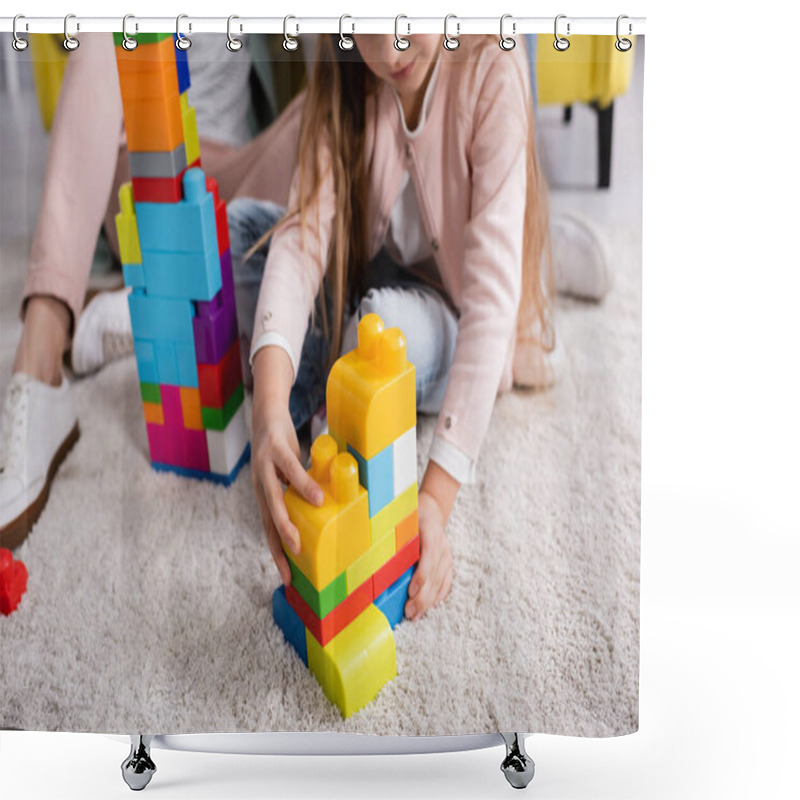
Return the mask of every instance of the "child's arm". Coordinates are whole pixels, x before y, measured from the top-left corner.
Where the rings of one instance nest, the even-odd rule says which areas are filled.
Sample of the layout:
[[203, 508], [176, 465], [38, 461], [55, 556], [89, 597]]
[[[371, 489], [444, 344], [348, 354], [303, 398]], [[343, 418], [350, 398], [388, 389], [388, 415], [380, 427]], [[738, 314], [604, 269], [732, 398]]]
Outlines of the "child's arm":
[[460, 485], [451, 475], [434, 461], [429, 461], [420, 489], [418, 510], [420, 534], [425, 556], [420, 562], [409, 587], [409, 599], [405, 608], [406, 615], [410, 620], [422, 616], [430, 608], [440, 603], [449, 593], [452, 582], [452, 555], [445, 531], [448, 519], [457, 495]]
[[255, 492], [270, 551], [285, 585], [291, 582], [290, 569], [281, 542], [294, 554], [300, 551], [299, 533], [288, 517], [282, 483], [290, 483], [305, 500], [316, 505], [322, 505], [323, 491], [304, 469], [299, 457], [299, 444], [289, 411], [289, 399], [293, 378], [293, 368], [288, 353], [280, 347], [267, 346], [258, 350], [253, 359], [254, 392], [252, 422], [252, 473]]

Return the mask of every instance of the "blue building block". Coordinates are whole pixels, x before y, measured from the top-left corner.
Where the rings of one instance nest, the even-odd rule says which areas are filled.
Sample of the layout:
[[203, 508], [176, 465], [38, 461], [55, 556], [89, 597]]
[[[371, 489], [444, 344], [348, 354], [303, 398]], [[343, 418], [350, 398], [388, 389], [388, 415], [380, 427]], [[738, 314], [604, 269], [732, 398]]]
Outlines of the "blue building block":
[[153, 345], [160, 384], [179, 385], [177, 360], [175, 352], [175, 345], [171, 342], [160, 340], [155, 340]]
[[404, 573], [380, 595], [374, 600], [374, 604], [384, 615], [393, 629], [404, 619], [404, 608], [408, 598], [408, 588], [412, 577], [416, 569], [416, 564]]
[[194, 253], [153, 251], [142, 248], [142, 265], [144, 281], [148, 293], [155, 296], [170, 298], [184, 298], [196, 301], [210, 301], [221, 290], [222, 282], [219, 254], [216, 245], [212, 249]]
[[169, 253], [218, 252], [215, 210], [213, 194], [207, 191], [204, 172], [198, 168], [191, 168], [184, 173], [183, 182], [184, 199], [176, 203], [134, 203], [141, 250], [165, 252]]
[[153, 297], [135, 290], [129, 295], [128, 300], [134, 337], [138, 339], [171, 341], [193, 344], [194, 338], [192, 319], [194, 315], [194, 305], [191, 300]]
[[250, 459], [251, 452], [249, 442], [242, 455], [237, 463], [228, 475], [224, 475], [220, 473], [207, 472], [180, 467], [173, 465], [156, 462], [151, 462], [151, 466], [158, 472], [170, 472], [185, 477], [201, 480], [206, 480], [226, 487], [231, 485], [236, 478], [240, 470]]
[[126, 286], [134, 288], [145, 288], [144, 274], [142, 268], [142, 264], [123, 264], [122, 267], [124, 281]]
[[[175, 50], [175, 58], [178, 80], [179, 94], [185, 92], [190, 86], [190, 75], [188, 63], [188, 51], [182, 50], [176, 47]], [[177, 39], [177, 35], [173, 38]]]
[[352, 446], [348, 444], [348, 451], [355, 457], [358, 464], [360, 484], [368, 491], [369, 501], [369, 517], [373, 517], [394, 499], [393, 456], [393, 444], [387, 447], [368, 460], [364, 459]]
[[282, 631], [287, 642], [294, 648], [305, 665], [308, 666], [305, 625], [286, 599], [285, 587], [281, 584], [273, 594], [273, 617], [275, 622]]
[[134, 349], [136, 357], [138, 373], [140, 382], [156, 384], [160, 384], [154, 348], [152, 342], [134, 339]]
[[177, 363], [177, 370], [178, 376], [177, 385], [187, 387], [197, 388], [199, 385], [199, 379], [195, 352], [194, 341], [190, 344], [182, 343], [178, 343], [174, 344]]

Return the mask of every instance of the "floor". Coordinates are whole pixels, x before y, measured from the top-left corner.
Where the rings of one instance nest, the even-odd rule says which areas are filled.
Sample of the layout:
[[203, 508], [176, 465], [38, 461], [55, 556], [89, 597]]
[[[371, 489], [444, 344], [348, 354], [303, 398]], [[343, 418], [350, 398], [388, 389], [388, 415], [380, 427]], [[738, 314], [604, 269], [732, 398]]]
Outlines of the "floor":
[[[569, 354], [566, 373], [556, 389], [544, 395], [515, 392], [499, 399], [482, 456], [478, 484], [462, 490], [448, 529], [457, 573], [449, 600], [422, 621], [397, 628], [399, 675], [366, 710], [344, 723], [328, 705], [312, 677], [296, 660], [272, 623], [269, 602], [278, 579], [264, 544], [247, 469], [230, 490], [156, 474], [149, 468], [133, 360], [118, 361], [95, 377], [73, 385], [84, 434], [60, 474], [40, 523], [18, 553], [31, 570], [30, 588], [19, 611], [3, 622], [0, 681], [5, 688], [0, 727], [100, 731], [343, 730], [366, 733], [430, 734], [525, 730], [582, 735], [612, 735], [633, 731], [638, 724], [639, 492], [641, 380], [641, 188], [643, 48], [630, 91], [617, 103], [611, 190], [595, 191], [594, 114], [576, 107], [570, 127], [563, 127], [560, 109], [541, 109], [541, 147], [554, 209], [583, 213], [601, 226], [611, 254], [616, 287], [600, 306], [563, 300], [558, 324]], [[0, 392], [6, 385], [20, 327], [16, 312], [45, 161], [46, 144], [24, 67], [20, 99], [0, 93]], [[425, 454], [432, 435], [431, 419], [418, 425], [419, 452]]]

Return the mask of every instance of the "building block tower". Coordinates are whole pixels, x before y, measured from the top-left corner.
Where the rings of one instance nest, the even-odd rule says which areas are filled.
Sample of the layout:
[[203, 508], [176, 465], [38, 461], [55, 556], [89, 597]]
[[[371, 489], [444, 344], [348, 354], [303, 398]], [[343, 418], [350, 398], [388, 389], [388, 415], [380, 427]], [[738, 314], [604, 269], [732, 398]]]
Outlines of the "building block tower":
[[[145, 422], [152, 465], [157, 469], [229, 484], [250, 456], [243, 401], [244, 393], [225, 202], [219, 198], [216, 182], [202, 172], [194, 108], [187, 102], [190, 79], [186, 52], [174, 47], [174, 34], [138, 34], [138, 46], [132, 52], [117, 46], [116, 53], [132, 179], [119, 190], [120, 211], [116, 220], [125, 285], [131, 288], [129, 303]], [[115, 33], [115, 44], [121, 44], [121, 35]]]
[[416, 457], [416, 395], [414, 366], [407, 360], [405, 338], [398, 328], [385, 329], [381, 318], [371, 313], [358, 322], [358, 347], [335, 361], [327, 383], [327, 414], [330, 433], [320, 436], [312, 443], [310, 474], [324, 490], [324, 504], [318, 508], [304, 501], [290, 486], [284, 494], [288, 513], [300, 533], [301, 547], [299, 554], [286, 553], [292, 572], [291, 586], [278, 588], [273, 596], [273, 617], [289, 642], [320, 683], [325, 694], [346, 718], [370, 702], [397, 673], [393, 628], [403, 619], [409, 584], [419, 557]]

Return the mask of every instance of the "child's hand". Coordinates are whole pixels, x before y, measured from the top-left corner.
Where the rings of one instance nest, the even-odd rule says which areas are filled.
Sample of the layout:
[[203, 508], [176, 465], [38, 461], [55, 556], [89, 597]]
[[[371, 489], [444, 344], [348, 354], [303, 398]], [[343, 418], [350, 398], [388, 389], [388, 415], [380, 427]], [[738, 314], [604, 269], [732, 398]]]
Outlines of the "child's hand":
[[419, 494], [418, 512], [421, 552], [419, 564], [409, 586], [409, 599], [405, 607], [406, 617], [412, 620], [422, 617], [428, 609], [437, 605], [443, 601], [452, 587], [453, 565], [450, 546], [445, 534], [446, 517], [439, 504], [432, 494], [422, 489]]
[[291, 387], [292, 371], [288, 356], [281, 348], [267, 347], [258, 351], [254, 360], [254, 391], [252, 423], [252, 478], [261, 516], [271, 554], [284, 584], [291, 583], [291, 573], [288, 561], [282, 549], [281, 542], [293, 553], [300, 552], [300, 539], [298, 530], [289, 518], [285, 503], [282, 484], [290, 483], [305, 500], [315, 505], [321, 505], [323, 498], [322, 490], [304, 470], [299, 457], [299, 444], [288, 408], [288, 398]]

